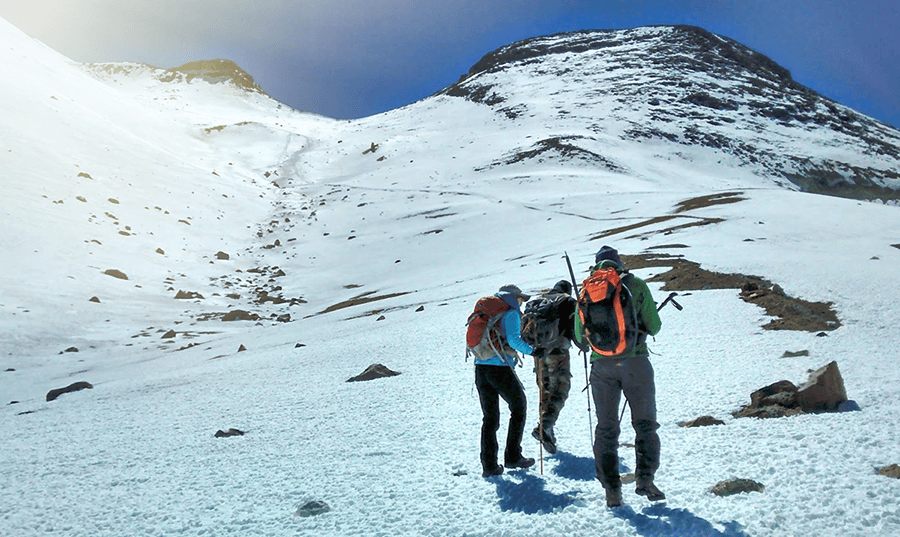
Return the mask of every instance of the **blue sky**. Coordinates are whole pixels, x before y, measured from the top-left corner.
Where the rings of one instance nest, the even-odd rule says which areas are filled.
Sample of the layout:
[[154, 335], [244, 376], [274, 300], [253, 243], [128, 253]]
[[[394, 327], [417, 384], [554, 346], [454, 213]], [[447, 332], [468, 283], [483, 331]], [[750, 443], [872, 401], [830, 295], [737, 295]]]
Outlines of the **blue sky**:
[[342, 0], [261, 0], [253, 3], [242, 0], [79, 0], [33, 0], [0, 7], [1, 17], [75, 61], [135, 61], [168, 68], [199, 59], [226, 58], [236, 61], [273, 97], [293, 107], [337, 118], [357, 118], [396, 108], [425, 97], [452, 83], [483, 55], [499, 47], [529, 37], [583, 29], [617, 29], [654, 24], [692, 24], [739, 41], [789, 69], [797, 81], [830, 98], [900, 129], [900, 3], [895, 0], [763, 0], [731, 1], [695, 0], [525, 0], [513, 2], [474, 0]]

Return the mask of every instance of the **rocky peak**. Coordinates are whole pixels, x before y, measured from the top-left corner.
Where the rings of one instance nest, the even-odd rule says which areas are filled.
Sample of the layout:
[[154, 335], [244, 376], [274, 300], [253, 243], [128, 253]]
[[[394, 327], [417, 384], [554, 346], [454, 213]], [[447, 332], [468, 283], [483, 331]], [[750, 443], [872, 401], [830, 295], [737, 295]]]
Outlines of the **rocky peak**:
[[97, 79], [116, 81], [119, 77], [128, 78], [145, 78], [154, 79], [164, 83], [190, 82], [196, 79], [202, 80], [212, 84], [231, 84], [246, 91], [265, 95], [264, 91], [254, 82], [253, 78], [233, 61], [225, 59], [191, 61], [181, 66], [167, 69], [162, 69], [141, 63], [93, 63], [83, 64], [82, 68]]
[[488, 105], [509, 119], [540, 117], [579, 135], [567, 138], [567, 143], [593, 144], [593, 153], [611, 170], [616, 165], [596, 149], [600, 137], [584, 133], [585, 128], [599, 135], [617, 130], [622, 141], [642, 143], [660, 142], [708, 148], [777, 183], [807, 191], [859, 198], [900, 199], [900, 131], [849, 109], [794, 81], [789, 71], [772, 60], [735, 41], [694, 26], [653, 26], [624, 30], [579, 31], [529, 39], [489, 52], [454, 84], [439, 93]]
[[213, 60], [202, 60], [190, 62], [178, 67], [166, 70], [167, 75], [159, 77], [164, 82], [183, 80], [189, 82], [195, 78], [199, 78], [213, 84], [226, 82], [230, 82], [239, 87], [251, 92], [264, 93], [262, 89], [255, 83], [252, 77], [231, 60], [223, 59], [215, 59]]

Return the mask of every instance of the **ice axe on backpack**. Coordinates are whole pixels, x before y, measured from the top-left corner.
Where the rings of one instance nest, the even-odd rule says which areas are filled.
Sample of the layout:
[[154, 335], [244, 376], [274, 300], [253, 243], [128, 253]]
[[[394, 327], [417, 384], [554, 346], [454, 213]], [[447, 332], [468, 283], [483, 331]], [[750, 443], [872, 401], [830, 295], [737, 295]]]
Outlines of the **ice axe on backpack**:
[[671, 302], [674, 307], [680, 311], [684, 309], [673, 297], [678, 296], [678, 292], [671, 292], [667, 297], [658, 307], [657, 310], [658, 312], [662, 310], [667, 304]]
[[[671, 303], [677, 310], [682, 311], [683, 307], [674, 299], [675, 296], [679, 296], [677, 292], [671, 292], [663, 301], [657, 308], [658, 312], [662, 310], [667, 304]], [[628, 405], [628, 400], [626, 399], [619, 417], [620, 424], [624, 416], [624, 412]]]

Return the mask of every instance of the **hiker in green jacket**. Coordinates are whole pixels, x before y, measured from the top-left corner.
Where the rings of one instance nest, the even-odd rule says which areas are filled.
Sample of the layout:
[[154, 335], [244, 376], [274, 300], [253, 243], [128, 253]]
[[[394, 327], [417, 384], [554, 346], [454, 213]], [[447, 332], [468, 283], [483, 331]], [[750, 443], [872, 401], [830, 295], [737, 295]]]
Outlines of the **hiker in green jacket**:
[[[596, 474], [605, 489], [608, 508], [621, 506], [622, 499], [617, 448], [620, 426], [618, 413], [621, 394], [623, 394], [631, 408], [632, 424], [636, 434], [635, 446], [636, 460], [636, 493], [654, 501], [664, 500], [666, 496], [654, 485], [654, 475], [659, 466], [660, 450], [655, 395], [654, 372], [650, 362], [646, 339], [647, 335], [655, 335], [660, 331], [661, 323], [651, 292], [643, 280], [627, 272], [616, 250], [604, 245], [596, 255], [592, 273], [604, 268], [613, 267], [622, 276], [622, 283], [631, 294], [639, 334], [633, 348], [615, 357], [604, 356], [592, 349], [590, 380], [591, 390], [596, 408], [597, 422], [593, 449], [595, 458]], [[584, 334], [581, 316], [575, 315], [575, 342], [583, 350], [591, 349]]]

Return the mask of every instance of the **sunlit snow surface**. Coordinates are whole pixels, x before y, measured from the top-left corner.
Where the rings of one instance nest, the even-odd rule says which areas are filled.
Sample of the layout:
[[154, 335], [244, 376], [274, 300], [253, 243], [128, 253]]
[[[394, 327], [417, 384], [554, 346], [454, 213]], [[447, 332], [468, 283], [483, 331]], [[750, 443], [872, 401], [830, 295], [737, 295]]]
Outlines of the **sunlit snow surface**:
[[[900, 481], [875, 475], [875, 468], [899, 462], [900, 373], [894, 320], [900, 292], [900, 208], [798, 193], [682, 146], [682, 160], [614, 140], [596, 147], [628, 169], [623, 173], [552, 161], [489, 166], [517, 148], [558, 131], [542, 117], [506, 120], [479, 104], [442, 96], [360, 121], [338, 121], [307, 114], [225, 85], [159, 83], [140, 65], [130, 75], [95, 77], [0, 20], [0, 97], [4, 127], [0, 132], [0, 187], [3, 193], [0, 276], [0, 491], [0, 535], [541, 535], [900, 535]], [[537, 467], [485, 481], [478, 462], [479, 408], [471, 364], [463, 359], [464, 322], [476, 299], [511, 281], [533, 293], [569, 276], [562, 255], [567, 250], [581, 276], [604, 242], [630, 254], [665, 245], [710, 270], [759, 275], [806, 300], [832, 301], [844, 326], [827, 334], [763, 331], [767, 316], [732, 290], [699, 290], [678, 298], [685, 310], [663, 309], [663, 330], [653, 342], [663, 457], [657, 481], [669, 500], [655, 506], [626, 488], [623, 509], [609, 511], [594, 473], [582, 360], [573, 356], [573, 388], [556, 429], [560, 450]], [[809, 371], [837, 359], [848, 391], [863, 411], [766, 420], [731, 418], [754, 390], [781, 379], [802, 382]], [[590, 241], [607, 230], [674, 213], [677, 203], [702, 194], [742, 191], [745, 201], [689, 211], [676, 220]], [[759, 480], [767, 490], [720, 499], [707, 491], [717, 482], [733, 477]], [[530, 366], [518, 370], [529, 399], [528, 431], [536, 421], [537, 392]], [[378, 362], [402, 375], [363, 383], [344, 382]], [[94, 387], [45, 402], [46, 392], [84, 379]], [[203, 317], [239, 309], [256, 313], [262, 320], [226, 322]], [[726, 425], [685, 430], [676, 424], [708, 413]], [[324, 501], [332, 510], [310, 518], [295, 515], [309, 501]], [[674, 225], [710, 216], [723, 222], [665, 232]], [[391, 297], [324, 312], [350, 299]], [[240, 428], [245, 436], [214, 438], [217, 429]], [[623, 470], [633, 470], [633, 452], [621, 448]], [[260, 290], [295, 303], [259, 302]], [[538, 457], [538, 445], [526, 434], [525, 455]], [[174, 299], [177, 291], [200, 293], [204, 299]], [[809, 357], [780, 358], [785, 351], [809, 350]], [[626, 411], [621, 440], [633, 441]], [[128, 281], [103, 274], [117, 268]], [[648, 278], [662, 269], [636, 271]]]

